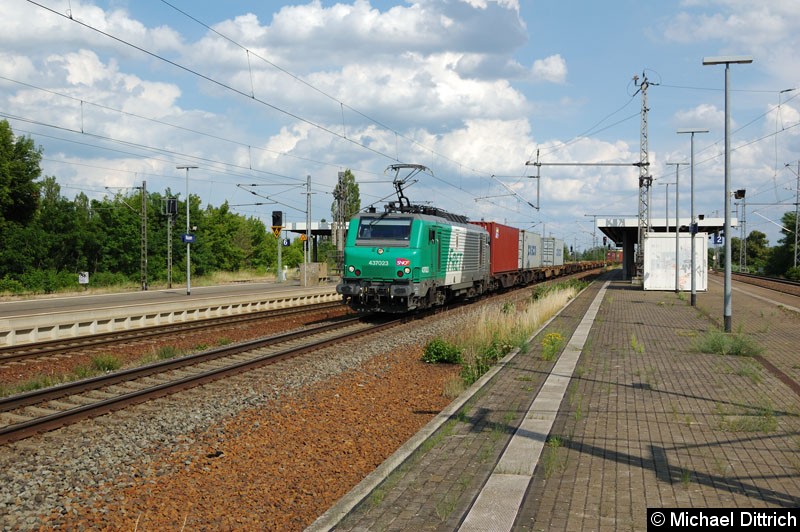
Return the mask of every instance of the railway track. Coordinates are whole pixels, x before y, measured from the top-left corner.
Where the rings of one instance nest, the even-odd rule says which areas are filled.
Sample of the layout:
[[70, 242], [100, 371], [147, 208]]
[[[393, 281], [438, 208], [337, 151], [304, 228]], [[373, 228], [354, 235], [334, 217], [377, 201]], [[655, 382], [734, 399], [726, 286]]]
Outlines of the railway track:
[[343, 308], [340, 302], [324, 303], [284, 309], [254, 312], [249, 314], [211, 318], [204, 320], [162, 325], [141, 329], [98, 334], [87, 336], [6, 347], [0, 348], [0, 365], [8, 363], [33, 359], [128, 342], [146, 340], [183, 333], [196, 332], [216, 327], [242, 324], [259, 320], [270, 319], [328, 309]]
[[[109, 412], [127, 407], [264, 365], [361, 335], [373, 333], [406, 321], [408, 317], [377, 325], [366, 323], [357, 318], [348, 318], [340, 322], [217, 348], [186, 356], [70, 383], [0, 399], [0, 444], [15, 441]], [[299, 309], [290, 309], [222, 319], [209, 320], [205, 323], [189, 323], [182, 327], [161, 326], [150, 331], [134, 331], [121, 337], [117, 335], [106, 335], [102, 338], [86, 338], [87, 342], [59, 342], [33, 349], [26, 347], [16, 349], [17, 353], [6, 352], [0, 359], [0, 363], [27, 358], [50, 356], [67, 351], [173, 334], [251, 320], [309, 311], [308, 306]], [[412, 319], [449, 310], [445, 307], [413, 315]], [[311, 306], [314, 310], [342, 306], [339, 302]], [[593, 272], [580, 272], [560, 279], [585, 277]]]
[[738, 273], [731, 273], [732, 279], [745, 283], [751, 284], [783, 293], [800, 296], [800, 282], [769, 277], [765, 277], [752, 274]]
[[405, 320], [394, 320], [377, 324], [365, 322], [359, 318], [349, 318], [334, 323], [213, 349], [187, 356], [115, 373], [14, 396], [0, 400], [0, 443], [4, 444], [68, 425], [79, 421], [177, 392], [340, 342], [381, 331], [399, 324]]

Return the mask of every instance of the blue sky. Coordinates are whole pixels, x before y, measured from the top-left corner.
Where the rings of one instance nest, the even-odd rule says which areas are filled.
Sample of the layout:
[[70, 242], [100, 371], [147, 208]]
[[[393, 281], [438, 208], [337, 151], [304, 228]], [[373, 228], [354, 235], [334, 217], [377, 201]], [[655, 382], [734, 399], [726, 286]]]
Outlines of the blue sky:
[[[695, 137], [697, 213], [723, 212], [724, 67], [702, 67], [703, 56], [753, 55], [753, 65], [732, 65], [732, 188], [747, 188], [747, 229], [765, 232], [773, 245], [779, 237], [777, 223], [794, 201], [800, 130], [800, 89], [799, 71], [800, 3], [793, 0], [590, 1], [458, 0], [263, 2], [37, 0], [5, 0], [0, 21], [0, 116], [44, 149], [43, 173], [56, 176], [68, 199], [82, 191], [93, 198], [108, 193], [105, 187], [133, 187], [145, 180], [150, 191], [185, 194], [185, 174], [174, 166], [191, 163], [190, 192], [216, 207], [228, 200], [235, 211], [270, 222], [270, 211], [281, 208], [289, 221], [304, 221], [305, 197], [297, 186], [312, 176], [312, 219], [330, 219], [331, 193], [339, 171], [350, 168], [360, 183], [364, 206], [393, 194], [383, 169], [397, 162], [425, 164], [435, 176], [422, 177], [406, 192], [413, 201], [426, 201], [455, 212], [550, 233], [583, 250], [592, 244], [590, 214], [635, 214], [638, 207], [638, 169], [631, 167], [542, 167], [540, 210], [528, 206], [536, 201], [535, 169], [524, 164], [539, 152], [542, 162], [638, 162], [641, 100], [632, 77], [648, 76], [650, 172], [656, 179], [651, 202], [652, 217], [663, 217], [667, 187], [658, 184], [676, 180], [671, 162], [689, 160], [689, 137], [675, 132], [688, 126], [711, 130]], [[237, 185], [259, 183], [257, 190], [287, 205], [246, 205], [262, 201]], [[689, 215], [689, 169], [681, 166], [681, 215]], [[674, 185], [669, 210], [674, 217]]]

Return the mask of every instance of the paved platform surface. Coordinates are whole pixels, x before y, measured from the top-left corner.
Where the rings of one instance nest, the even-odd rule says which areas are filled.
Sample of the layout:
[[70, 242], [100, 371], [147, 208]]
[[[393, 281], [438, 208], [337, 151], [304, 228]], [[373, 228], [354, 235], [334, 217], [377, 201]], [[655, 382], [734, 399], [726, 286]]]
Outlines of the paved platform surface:
[[[800, 507], [800, 312], [798, 298], [733, 283], [733, 335], [746, 338], [762, 350], [759, 358], [701, 353], [696, 345], [722, 325], [723, 291], [721, 277], [710, 277], [708, 292], [698, 293], [696, 307], [689, 306], [689, 293], [646, 292], [619, 279], [620, 271], [611, 271], [589, 287], [541, 331], [528, 350], [506, 360], [469, 400], [460, 406], [406, 458], [383, 471], [374, 489], [350, 497], [364, 497], [343, 519], [317, 523], [317, 527], [359, 531], [452, 530], [646, 530], [647, 507], [713, 508]], [[541, 360], [541, 337], [554, 331], [571, 340], [556, 363]], [[542, 396], [559, 385], [563, 391], [542, 403]]]

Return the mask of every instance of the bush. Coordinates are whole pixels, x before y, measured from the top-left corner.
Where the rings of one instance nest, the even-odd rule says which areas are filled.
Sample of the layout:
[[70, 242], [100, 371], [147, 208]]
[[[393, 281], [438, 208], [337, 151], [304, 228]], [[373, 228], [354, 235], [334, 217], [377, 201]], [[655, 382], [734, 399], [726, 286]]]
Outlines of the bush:
[[456, 346], [440, 338], [435, 338], [426, 344], [422, 358], [422, 361], [428, 363], [448, 363], [455, 364], [462, 363], [461, 350]]
[[98, 287], [121, 286], [125, 286], [129, 285], [133, 282], [131, 278], [122, 273], [100, 272], [90, 273], [89, 280], [89, 286]]
[[18, 295], [25, 293], [25, 288], [23, 284], [19, 281], [5, 276], [0, 281], [0, 293], [4, 293]]

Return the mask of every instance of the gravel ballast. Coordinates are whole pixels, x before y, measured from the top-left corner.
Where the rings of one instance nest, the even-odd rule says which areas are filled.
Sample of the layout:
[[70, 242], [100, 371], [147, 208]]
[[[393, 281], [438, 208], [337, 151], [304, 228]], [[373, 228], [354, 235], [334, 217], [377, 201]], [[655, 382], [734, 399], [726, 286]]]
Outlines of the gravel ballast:
[[426, 340], [461, 326], [464, 313], [452, 313], [398, 327], [380, 339], [362, 339], [85, 422], [0, 448], [0, 513], [3, 530], [58, 529], [125, 529], [129, 530], [232, 529], [302, 530], [452, 401], [443, 392], [458, 375], [458, 367], [423, 364], [419, 359]]

